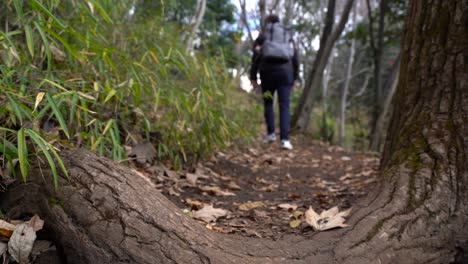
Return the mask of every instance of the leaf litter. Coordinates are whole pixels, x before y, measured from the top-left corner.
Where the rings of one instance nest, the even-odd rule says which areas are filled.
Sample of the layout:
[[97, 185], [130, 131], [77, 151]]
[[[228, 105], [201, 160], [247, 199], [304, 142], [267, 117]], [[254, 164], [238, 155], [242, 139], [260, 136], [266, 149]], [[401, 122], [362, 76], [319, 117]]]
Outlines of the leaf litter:
[[[277, 240], [284, 235], [293, 234], [307, 237], [316, 232], [338, 227], [346, 227], [345, 217], [356, 200], [365, 195], [376, 183], [379, 165], [379, 157], [355, 151], [351, 152], [321, 143], [303, 139], [292, 139], [295, 149], [291, 151], [282, 151], [274, 144], [258, 146], [243, 150], [220, 151], [207, 161], [191, 169], [176, 172], [167, 167], [159, 167], [155, 165], [139, 171], [147, 174], [146, 177], [152, 180], [159, 190], [191, 217], [205, 224], [206, 227], [218, 232], [239, 234], [245, 236], [265, 237]], [[343, 212], [336, 211], [338, 207], [343, 209]], [[328, 214], [337, 212], [334, 217]], [[322, 212], [313, 214], [310, 208], [316, 212]], [[321, 217], [322, 213], [327, 217]], [[311, 219], [316, 219], [314, 223]]]
[[2, 263], [9, 263], [8, 259], [11, 259], [19, 263], [30, 263], [31, 259], [33, 260], [41, 254], [55, 248], [52, 242], [44, 240], [36, 240], [37, 236], [37, 232], [43, 228], [45, 222], [37, 215], [35, 215], [27, 221], [15, 220], [6, 221], [4, 220], [0, 220], [0, 239], [6, 242], [0, 242], [0, 256], [2, 260]]

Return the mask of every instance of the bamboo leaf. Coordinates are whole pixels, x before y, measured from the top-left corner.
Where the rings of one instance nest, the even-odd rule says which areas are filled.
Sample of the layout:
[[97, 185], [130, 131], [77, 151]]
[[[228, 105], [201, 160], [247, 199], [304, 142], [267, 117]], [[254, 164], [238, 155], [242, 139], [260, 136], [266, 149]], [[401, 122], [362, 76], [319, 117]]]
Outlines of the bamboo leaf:
[[23, 127], [18, 131], [17, 135], [18, 151], [18, 158], [20, 166], [20, 170], [22, 175], [23, 180], [26, 181], [28, 170], [28, 154], [25, 136], [25, 132]]
[[46, 94], [46, 98], [49, 103], [49, 104], [51, 107], [53, 112], [59, 123], [61, 128], [64, 132], [68, 139], [69, 138], [70, 138], [69, 132], [63, 116], [59, 110], [55, 102], [52, 97], [48, 94]]
[[48, 146], [47, 144], [51, 145], [48, 143], [41, 137], [32, 130], [28, 129], [27, 128], [26, 132], [41, 150], [48, 162], [50, 168], [52, 172], [54, 183], [54, 187], [57, 188], [58, 184], [58, 176], [55, 163], [49, 151], [53, 150], [52, 146]]
[[109, 100], [117, 93], [115, 89], [111, 89], [107, 95], [103, 103], [104, 104]]
[[32, 59], [34, 56], [34, 38], [32, 32], [31, 26], [26, 24], [24, 30], [25, 28], [26, 43], [31, 56]]
[[38, 11], [39, 10], [43, 11], [45, 13], [50, 17], [63, 29], [67, 28], [67, 26], [61, 22], [61, 20], [55, 16], [43, 5], [39, 1], [35, 0], [29, 0], [30, 3], [33, 8], [34, 9]]

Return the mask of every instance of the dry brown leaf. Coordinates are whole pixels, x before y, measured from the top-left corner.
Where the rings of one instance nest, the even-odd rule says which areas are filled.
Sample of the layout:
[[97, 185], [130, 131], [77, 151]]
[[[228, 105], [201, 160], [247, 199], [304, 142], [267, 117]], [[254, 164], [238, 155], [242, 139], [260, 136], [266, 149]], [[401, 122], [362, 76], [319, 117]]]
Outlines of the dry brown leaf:
[[193, 200], [188, 198], [188, 199], [185, 200], [185, 203], [190, 206], [192, 210], [196, 210], [201, 209], [204, 205], [204, 203], [200, 201], [196, 200]]
[[3, 220], [0, 220], [0, 235], [7, 237], [11, 237], [16, 227], [16, 225], [9, 223]]
[[148, 163], [146, 162], [151, 163], [156, 156], [157, 152], [153, 145], [152, 144], [147, 142], [148, 143], [140, 143], [133, 146], [129, 156], [135, 158], [138, 163], [143, 164]]
[[292, 221], [289, 223], [290, 228], [291, 227], [292, 228], [296, 228], [300, 226], [302, 222], [302, 221], [297, 219]]
[[296, 210], [298, 206], [296, 204], [282, 203], [284, 204], [280, 204], [279, 203], [278, 208], [283, 209], [290, 211], [292, 211]]
[[217, 196], [235, 196], [235, 194], [231, 192], [227, 191], [225, 191], [221, 190], [221, 188], [217, 186], [202, 186], [198, 188], [201, 190], [212, 194], [213, 194]]
[[268, 192], [272, 192], [278, 189], [279, 185], [278, 187], [278, 184], [270, 184], [270, 185], [259, 188], [258, 191]]
[[292, 215], [292, 217], [293, 217], [297, 219], [304, 215], [304, 212], [300, 211], [294, 211]]
[[175, 172], [171, 170], [167, 169], [165, 169], [165, 173], [167, 177], [168, 176], [170, 179], [174, 179], [173, 180], [178, 178], [178, 174]]
[[201, 220], [207, 223], [214, 222], [220, 217], [226, 216], [228, 212], [228, 211], [223, 209], [217, 208], [212, 207], [214, 206], [208, 205], [197, 211], [193, 212], [193, 218]]
[[256, 180], [257, 183], [268, 184], [269, 184], [269, 182], [262, 178], [261, 177], [257, 177]]
[[29, 263], [29, 256], [32, 250], [34, 242], [36, 238], [36, 233], [33, 228], [26, 223], [22, 224], [18, 225], [10, 239], [8, 243], [8, 251], [13, 258], [15, 260], [20, 263]]
[[232, 181], [230, 182], [225, 186], [229, 189], [234, 190], [241, 190], [241, 187], [234, 182]]
[[265, 204], [264, 203], [260, 201], [255, 201], [257, 202], [249, 202], [239, 205], [239, 207], [238, 208], [243, 211], [247, 211], [255, 208], [265, 206]]
[[44, 222], [38, 215], [34, 215], [28, 222], [29, 227], [32, 227], [34, 231], [35, 233], [43, 228]]
[[174, 196], [180, 197], [180, 193], [179, 193], [176, 191], [175, 190], [173, 186], [169, 188], [168, 191], [169, 195]]
[[341, 157], [341, 160], [344, 161], [351, 161], [352, 159], [351, 158], [347, 156], [345, 156]]
[[192, 185], [195, 186], [198, 178], [198, 175], [196, 174], [191, 173], [187, 173], [186, 176], [187, 182]]
[[340, 213], [338, 207], [334, 207], [328, 210], [322, 211], [320, 215], [315, 212], [312, 207], [308, 207], [310, 208], [305, 212], [306, 222], [308, 224], [318, 231], [322, 231], [333, 228], [338, 227], [346, 227], [350, 225], [344, 224], [346, 215], [347, 217], [351, 211], [351, 208]]

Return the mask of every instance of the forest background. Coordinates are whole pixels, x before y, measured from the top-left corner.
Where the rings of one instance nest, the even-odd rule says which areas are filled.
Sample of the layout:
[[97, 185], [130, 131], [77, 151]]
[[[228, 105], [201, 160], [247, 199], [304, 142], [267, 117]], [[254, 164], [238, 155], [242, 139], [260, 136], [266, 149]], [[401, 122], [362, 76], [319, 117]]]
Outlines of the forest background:
[[246, 91], [246, 74], [249, 68], [252, 42], [263, 26], [260, 22], [271, 12], [280, 15], [284, 24], [292, 28], [300, 54], [301, 79], [294, 89], [292, 97], [292, 129], [314, 139], [318, 139], [350, 149], [381, 151], [392, 96], [395, 89], [399, 64], [399, 52], [406, 5], [405, 1], [293, 1], [289, 0], [237, 2], [227, 0], [127, 1], [92, 0], [83, 1], [27, 0], [3, 1], [0, 8], [1, 84], [0, 105], [2, 165], [4, 169], [18, 161], [23, 175], [27, 174], [28, 156], [42, 152], [50, 166], [64, 169], [52, 144], [58, 142], [87, 148], [118, 161], [127, 160], [125, 147], [151, 141], [159, 160], [167, 161], [177, 168], [185, 164], [192, 164], [209, 155], [216, 149], [252, 143], [263, 133], [261, 107], [258, 97]]

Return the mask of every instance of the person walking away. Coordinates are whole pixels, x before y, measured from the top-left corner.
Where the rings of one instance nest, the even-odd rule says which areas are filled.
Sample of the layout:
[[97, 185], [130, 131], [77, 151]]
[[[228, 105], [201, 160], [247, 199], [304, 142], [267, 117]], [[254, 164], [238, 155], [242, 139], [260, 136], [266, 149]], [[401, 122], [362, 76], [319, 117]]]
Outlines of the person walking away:
[[[263, 97], [264, 107], [264, 116], [267, 128], [267, 135], [264, 142], [269, 143], [276, 141], [275, 128], [275, 119], [273, 106], [273, 102], [275, 91], [278, 95], [280, 120], [280, 137], [282, 149], [292, 150], [293, 147], [289, 140], [288, 135], [290, 123], [290, 94], [295, 82], [298, 78], [298, 57], [296, 48], [290, 32], [286, 27], [281, 26], [277, 15], [269, 15], [265, 20], [265, 30], [259, 34], [253, 45], [253, 52], [250, 73], [250, 80], [255, 92], [261, 89]], [[257, 73], [260, 73], [261, 85], [257, 82]]]

